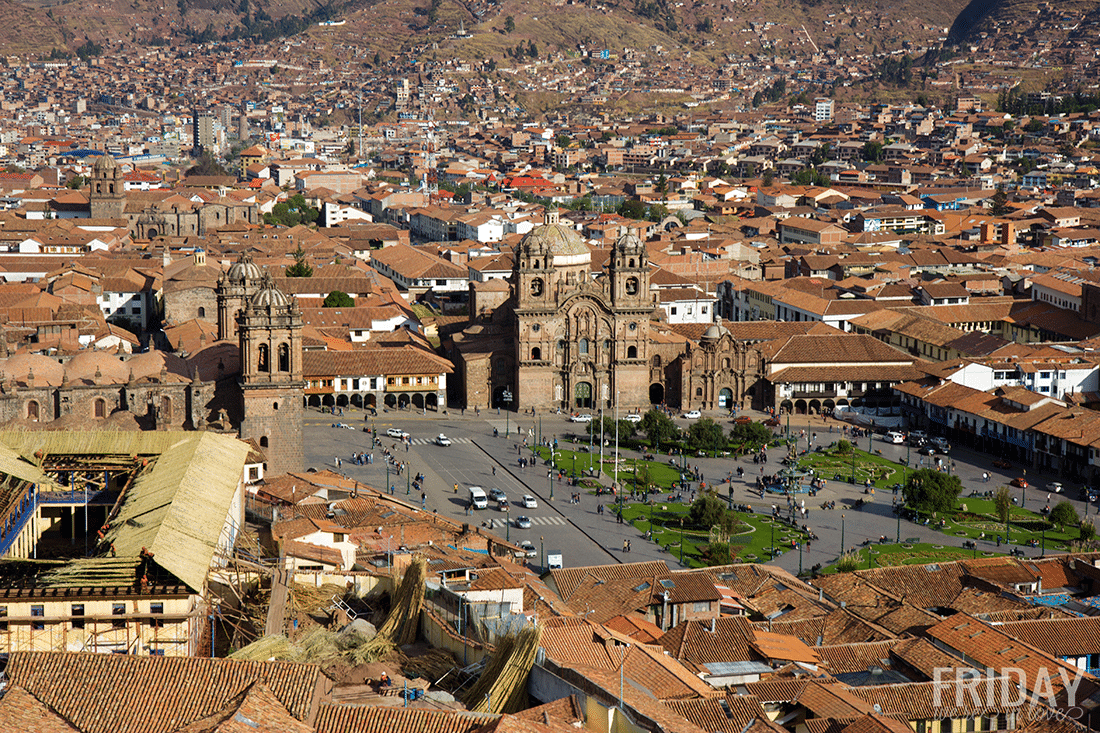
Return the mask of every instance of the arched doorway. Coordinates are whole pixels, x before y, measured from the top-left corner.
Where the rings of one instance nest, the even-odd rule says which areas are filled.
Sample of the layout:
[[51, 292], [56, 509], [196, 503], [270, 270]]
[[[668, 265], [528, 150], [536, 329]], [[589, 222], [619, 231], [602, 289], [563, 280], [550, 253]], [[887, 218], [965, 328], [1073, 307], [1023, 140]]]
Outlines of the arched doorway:
[[307, 397], [307, 403], [309, 407], [321, 407], [321, 400], [320, 395], [312, 394]]
[[384, 403], [388, 408], [393, 408], [397, 403], [396, 397], [392, 394], [387, 394], [384, 398]]
[[423, 395], [420, 393], [414, 393], [411, 398], [413, 406], [418, 409], [423, 409], [425, 405]]
[[357, 408], [362, 408], [362, 394], [356, 393], [350, 396], [350, 401], [353, 406]]
[[410, 398], [408, 394], [401, 394], [398, 396], [397, 403], [398, 407], [402, 409], [406, 408], [410, 402]]
[[345, 407], [349, 405], [349, 399], [348, 395], [344, 394], [340, 394], [336, 396], [336, 407]]
[[733, 396], [732, 390], [728, 388], [723, 388], [719, 391], [718, 398], [718, 407], [722, 409], [728, 409], [732, 408]]
[[593, 403], [592, 386], [590, 382], [578, 382], [575, 387], [575, 407], [582, 408], [591, 408]]
[[322, 405], [330, 407], [335, 405], [335, 400], [333, 394], [326, 394], [322, 396]]
[[425, 402], [426, 406], [433, 409], [438, 407], [438, 397], [436, 393], [428, 393], [425, 398]]
[[785, 414], [790, 414], [793, 408], [793, 403], [789, 400], [784, 400], [780, 405], [780, 410]]
[[372, 394], [365, 395], [364, 405], [368, 407], [377, 408], [377, 402], [376, 395]]
[[807, 413], [807, 405], [806, 401], [802, 400], [796, 401], [794, 406], [795, 414], [804, 415]]
[[510, 404], [505, 402], [505, 393], [509, 391], [505, 387], [502, 386], [494, 388], [493, 392], [492, 407], [507, 409]]
[[809, 402], [809, 409], [810, 413], [815, 415], [820, 414], [821, 406], [820, 401], [815, 399]]
[[663, 404], [665, 399], [665, 390], [663, 385], [659, 383], [652, 383], [649, 388], [649, 400], [651, 404], [658, 405]]

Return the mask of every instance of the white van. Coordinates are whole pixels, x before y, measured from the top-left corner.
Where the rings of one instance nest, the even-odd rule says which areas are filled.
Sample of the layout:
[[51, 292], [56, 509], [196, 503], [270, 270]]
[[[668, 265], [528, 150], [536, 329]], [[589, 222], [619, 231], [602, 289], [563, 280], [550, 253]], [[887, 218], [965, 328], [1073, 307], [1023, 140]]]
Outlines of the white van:
[[905, 434], [899, 431], [889, 431], [884, 434], [883, 440], [886, 442], [896, 444], [903, 444], [905, 441]]
[[483, 488], [475, 486], [469, 487], [469, 497], [472, 508], [477, 509], [486, 509], [488, 506], [488, 501], [487, 496]]

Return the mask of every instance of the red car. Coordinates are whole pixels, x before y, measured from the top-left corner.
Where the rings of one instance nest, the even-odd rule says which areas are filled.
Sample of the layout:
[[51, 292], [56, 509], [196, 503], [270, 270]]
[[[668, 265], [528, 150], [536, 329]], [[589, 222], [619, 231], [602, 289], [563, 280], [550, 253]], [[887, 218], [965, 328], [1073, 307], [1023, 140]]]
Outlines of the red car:
[[1021, 477], [1017, 477], [1011, 481], [1011, 485], [1021, 488], [1026, 489], [1029, 485], [1025, 479]]
[[753, 422], [752, 418], [748, 416], [743, 415], [735, 418], [732, 422], [735, 424], [749, 424]]
[[781, 425], [781, 422], [776, 418], [770, 418], [762, 422], [764, 425], [770, 427], [777, 427]]

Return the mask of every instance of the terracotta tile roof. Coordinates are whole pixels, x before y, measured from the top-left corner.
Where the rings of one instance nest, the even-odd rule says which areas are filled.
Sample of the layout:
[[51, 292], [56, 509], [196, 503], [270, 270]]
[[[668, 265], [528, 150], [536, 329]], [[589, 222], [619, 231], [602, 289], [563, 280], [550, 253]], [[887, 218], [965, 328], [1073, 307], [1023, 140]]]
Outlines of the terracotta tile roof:
[[878, 714], [870, 713], [858, 719], [843, 729], [843, 733], [912, 733], [912, 728], [906, 724], [898, 720]]
[[[1004, 706], [1001, 701], [1000, 686], [1004, 678], [984, 678], [978, 681], [966, 680], [959, 682], [944, 681], [872, 686], [851, 689], [852, 694], [872, 705], [878, 705], [883, 714], [897, 716], [911, 721], [957, 717], [963, 718], [1002, 712], [1011, 709], [1024, 710], [1015, 706]], [[956, 694], [956, 684], [963, 687], [961, 694]]]
[[689, 700], [665, 701], [664, 705], [677, 714], [703, 729], [715, 733], [741, 733], [752, 720], [767, 718], [759, 700], [752, 696], [728, 695], [722, 698], [716, 698]]
[[224, 709], [257, 681], [263, 681], [283, 707], [297, 720], [311, 720], [328, 684], [317, 665], [276, 662], [249, 662], [221, 659], [141, 656], [51, 652], [13, 652], [6, 671], [10, 684], [24, 688], [85, 733], [167, 733]]
[[19, 686], [9, 687], [0, 699], [0, 730], [33, 733], [81, 733], [61, 716], [49, 708], [34, 696]]
[[1059, 657], [1076, 656], [1100, 653], [1100, 617], [1081, 617], [1079, 618], [1018, 621], [1001, 624], [998, 628], [1011, 636], [1038, 648], [1049, 654]]
[[668, 576], [670, 572], [667, 564], [662, 560], [613, 565], [567, 568], [551, 570], [551, 578], [560, 596], [566, 600], [581, 583], [585, 577], [590, 576], [604, 580], [631, 578], [648, 578], [658, 576]]
[[812, 717], [843, 719], [854, 719], [864, 714], [874, 712], [872, 705], [850, 692], [844, 686], [833, 684], [822, 684], [818, 682], [811, 682], [795, 697], [795, 702], [805, 708]]
[[839, 332], [834, 335], [820, 335], [810, 334], [791, 337], [773, 356], [772, 363], [784, 365], [834, 363], [845, 364], [868, 363], [874, 364], [883, 362], [908, 364], [913, 362], [913, 358], [867, 334], [852, 334]]
[[708, 663], [744, 661], [760, 661], [766, 658], [752, 647], [755, 637], [755, 632], [746, 618], [738, 616], [715, 619], [715, 632], [710, 632], [710, 621], [684, 621], [663, 635], [657, 642], [674, 658], [696, 667]]
[[893, 635], [843, 609], [837, 609], [822, 615], [808, 618], [755, 623], [757, 627], [795, 636], [808, 645], [814, 646], [889, 640]]
[[892, 649], [892, 656], [900, 665], [909, 667], [928, 679], [935, 679], [935, 669], [954, 669], [958, 664], [957, 658], [938, 648], [924, 638], [900, 640]]
[[656, 625], [642, 618], [635, 616], [621, 615], [603, 622], [606, 627], [618, 633], [631, 638], [640, 643], [653, 644], [662, 636], [662, 630]]
[[812, 649], [796, 637], [787, 635], [756, 630], [754, 634], [755, 638], [753, 646], [765, 659], [799, 662], [815, 665], [820, 664], [820, 659]]
[[585, 715], [580, 701], [574, 694], [552, 702], [532, 707], [514, 714], [515, 718], [530, 720], [545, 724], [555, 721], [573, 726], [583, 726]]
[[274, 695], [262, 681], [256, 681], [225, 708], [206, 718], [192, 723], [172, 733], [314, 733], [314, 727], [291, 716]]
[[786, 679], [773, 679], [760, 682], [746, 683], [743, 687], [746, 693], [754, 696], [763, 703], [788, 702], [795, 700], [806, 686], [810, 684], [810, 680], [799, 678], [790, 678]]
[[315, 724], [316, 733], [375, 733], [382, 731], [389, 733], [472, 733], [495, 721], [498, 716], [466, 712], [445, 712], [420, 709], [348, 705], [326, 705], [322, 705]]
[[835, 675], [851, 672], [862, 672], [873, 666], [890, 668], [890, 651], [898, 644], [896, 640], [824, 646], [814, 648], [828, 673]]
[[454, 372], [454, 368], [449, 361], [416, 347], [406, 346], [398, 348], [382, 348], [335, 352], [327, 351], [304, 351], [303, 356], [303, 375], [308, 378], [313, 377], [373, 375], [436, 375]]

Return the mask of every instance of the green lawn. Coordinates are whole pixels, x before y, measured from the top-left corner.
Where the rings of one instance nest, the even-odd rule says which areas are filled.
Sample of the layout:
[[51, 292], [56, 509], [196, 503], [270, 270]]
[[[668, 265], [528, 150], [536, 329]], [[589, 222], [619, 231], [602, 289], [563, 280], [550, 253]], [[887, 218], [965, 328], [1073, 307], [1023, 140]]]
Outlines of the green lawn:
[[[880, 545], [874, 544], [858, 548], [857, 554], [860, 561], [860, 569], [906, 565], [923, 565], [972, 559], [976, 558], [998, 556], [998, 553], [967, 550], [961, 548], [927, 543], [907, 544], [909, 543]], [[836, 565], [832, 564], [821, 571], [826, 574], [837, 572]]]
[[[1006, 537], [1005, 524], [997, 518], [993, 500], [979, 497], [962, 497], [959, 501], [959, 508], [954, 517], [940, 519], [946, 522], [945, 526], [936, 526], [935, 522], [928, 525], [958, 541], [965, 539], [979, 539], [984, 534], [986, 540], [994, 539], [998, 536]], [[1070, 526], [1064, 530], [1046, 521], [1042, 514], [1014, 505], [1010, 511], [1008, 538], [1011, 544], [1023, 545], [1035, 540], [1042, 546], [1045, 526], [1045, 547], [1050, 550], [1068, 550], [1068, 543], [1079, 539], [1079, 528]]]
[[812, 452], [800, 457], [799, 466], [803, 468], [813, 468], [818, 476], [833, 482], [838, 474], [840, 481], [849, 482], [853, 473], [853, 464], [856, 483], [862, 486], [869, 477], [876, 489], [885, 489], [897, 483], [903, 483], [908, 473], [905, 466], [864, 450], [857, 449], [845, 455], [829, 449], [824, 449], [820, 452]]
[[[731, 554], [735, 561], [754, 562], [766, 562], [771, 559], [773, 548], [775, 555], [794, 549], [792, 541], [799, 542], [805, 537], [804, 533], [781, 522], [774, 522], [770, 515], [751, 514], [740, 512], [734, 512], [742, 524], [729, 540]], [[639, 532], [653, 531], [653, 541], [666, 549], [678, 559], [681, 539], [680, 519], [687, 516], [690, 506], [686, 503], [653, 501], [650, 505], [639, 503], [625, 503], [623, 513], [624, 519], [634, 525]], [[685, 527], [683, 531], [683, 563], [698, 568], [705, 564], [701, 548], [710, 542], [709, 533]]]

